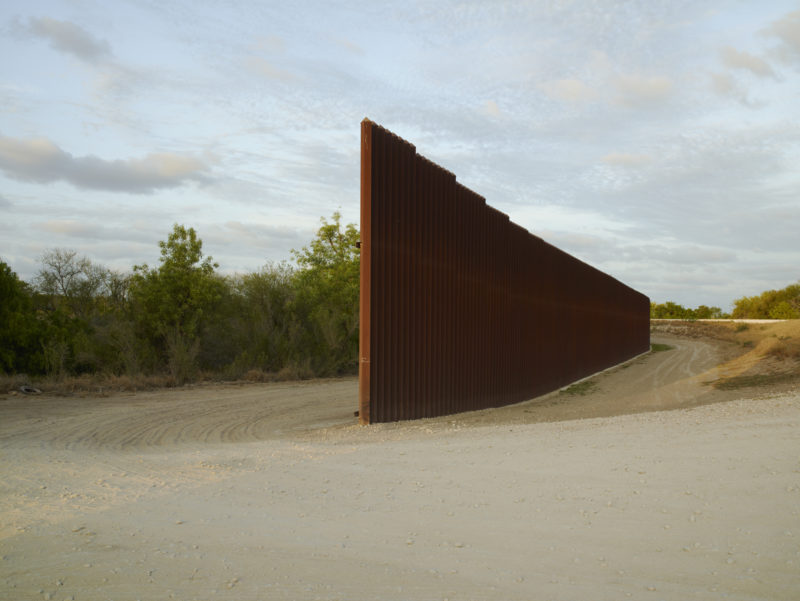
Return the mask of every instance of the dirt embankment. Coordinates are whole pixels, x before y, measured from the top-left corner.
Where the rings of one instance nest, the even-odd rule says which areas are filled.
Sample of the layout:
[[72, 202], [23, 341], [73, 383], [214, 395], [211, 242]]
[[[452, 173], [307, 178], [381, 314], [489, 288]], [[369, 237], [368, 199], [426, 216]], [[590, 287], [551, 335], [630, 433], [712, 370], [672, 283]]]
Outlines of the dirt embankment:
[[737, 324], [706, 331], [692, 323], [656, 327], [652, 341], [664, 348], [596, 376], [567, 390], [510, 407], [419, 421], [363, 427], [355, 424], [356, 379], [284, 384], [204, 386], [97, 398], [10, 396], [0, 397], [0, 548], [0, 599], [254, 599], [716, 599], [796, 599], [800, 593], [796, 576], [800, 558], [800, 402], [794, 324], [739, 329]]

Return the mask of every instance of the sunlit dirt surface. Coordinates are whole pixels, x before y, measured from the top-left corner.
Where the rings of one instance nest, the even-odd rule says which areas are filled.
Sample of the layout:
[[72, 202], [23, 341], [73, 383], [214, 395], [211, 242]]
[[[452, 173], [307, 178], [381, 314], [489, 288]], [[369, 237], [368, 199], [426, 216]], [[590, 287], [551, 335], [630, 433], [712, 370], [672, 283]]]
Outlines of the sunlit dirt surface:
[[798, 599], [800, 590], [800, 395], [791, 379], [775, 386], [718, 390], [712, 384], [743, 367], [742, 351], [719, 339], [656, 334], [653, 341], [671, 346], [593, 377], [583, 393], [557, 393], [509, 407], [433, 419], [363, 427], [356, 425], [357, 381], [349, 379], [283, 384], [206, 386], [96, 398], [0, 396], [0, 600], [288, 599], [498, 599]]

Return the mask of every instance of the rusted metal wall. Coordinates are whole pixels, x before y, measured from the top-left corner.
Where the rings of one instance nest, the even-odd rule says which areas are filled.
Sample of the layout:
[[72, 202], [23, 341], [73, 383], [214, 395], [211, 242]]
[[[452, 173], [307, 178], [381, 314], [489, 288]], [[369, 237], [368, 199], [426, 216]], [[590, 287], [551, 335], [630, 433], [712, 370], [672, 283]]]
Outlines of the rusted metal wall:
[[361, 227], [361, 280], [359, 414], [361, 423], [375, 423], [435, 416], [516, 403], [556, 389], [649, 349], [649, 298], [533, 235], [485, 203], [485, 199], [457, 182], [455, 175], [417, 154], [413, 145], [366, 119], [362, 122]]

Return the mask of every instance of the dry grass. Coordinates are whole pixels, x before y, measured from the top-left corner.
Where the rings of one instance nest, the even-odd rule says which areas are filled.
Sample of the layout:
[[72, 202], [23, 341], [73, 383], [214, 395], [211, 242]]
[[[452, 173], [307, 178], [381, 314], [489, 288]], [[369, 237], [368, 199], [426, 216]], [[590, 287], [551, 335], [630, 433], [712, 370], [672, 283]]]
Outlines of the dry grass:
[[243, 381], [254, 382], [277, 382], [314, 379], [315, 375], [307, 363], [297, 364], [293, 363], [284, 367], [277, 372], [269, 372], [259, 369], [249, 369], [242, 377]]
[[309, 364], [308, 361], [301, 363], [292, 363], [284, 367], [274, 376], [277, 381], [282, 381], [305, 380], [315, 378], [314, 373]]
[[770, 355], [780, 359], [800, 359], [800, 346], [796, 345], [791, 345], [779, 342], [767, 351]]
[[737, 342], [743, 346], [763, 349], [763, 354], [783, 359], [800, 359], [800, 320], [789, 320], [782, 322], [763, 324], [750, 324], [749, 328], [736, 333]]
[[729, 342], [733, 358], [722, 366], [729, 373], [713, 383], [714, 387], [725, 390], [732, 390], [741, 388], [780, 385], [785, 386], [800, 382], [800, 320], [789, 320], [781, 322], [768, 323], [702, 322], [661, 322], [652, 325], [651, 331], [672, 334], [692, 338], [712, 338]]
[[44, 393], [64, 396], [79, 395], [104, 396], [113, 392], [119, 392], [149, 390], [177, 386], [174, 377], [167, 375], [130, 376], [102, 375], [85, 375], [74, 377], [68, 377], [52, 378], [44, 377], [32, 379], [25, 375], [0, 376], [0, 394], [18, 393], [23, 385], [35, 388]]
[[800, 320], [787, 320], [782, 322], [762, 323], [744, 323], [721, 321], [717, 322], [679, 321], [660, 321], [651, 323], [651, 332], [669, 334], [692, 338], [709, 338], [733, 343], [744, 348], [757, 348], [762, 341], [769, 339], [776, 339], [781, 343], [770, 352], [785, 358], [800, 358]]
[[[25, 374], [9, 375], [0, 374], [0, 394], [19, 394], [22, 387], [33, 387], [46, 394], [61, 396], [104, 396], [118, 392], [133, 392], [177, 387], [185, 384], [178, 382], [174, 376], [169, 374], [132, 376], [124, 375], [99, 374], [76, 376], [31, 378]], [[199, 373], [187, 385], [200, 385], [211, 382], [277, 382], [313, 379], [315, 375], [307, 363], [289, 365], [276, 372], [269, 372], [259, 369], [250, 369], [239, 377], [221, 378], [219, 374]]]
[[780, 385], [783, 384], [789, 384], [800, 380], [800, 375], [793, 373], [778, 373], [776, 374], [760, 374], [746, 375], [728, 378], [715, 382], [713, 387], [723, 390], [736, 390], [745, 388]]
[[0, 394], [19, 390], [23, 386], [32, 386], [30, 379], [24, 374], [20, 374], [10, 375], [0, 374]]
[[674, 320], [676, 321], [660, 321], [651, 323], [651, 333], [660, 333], [669, 334], [691, 338], [710, 338], [712, 339], [733, 342], [737, 336], [736, 327], [741, 324], [721, 321], [720, 322], [686, 321]]

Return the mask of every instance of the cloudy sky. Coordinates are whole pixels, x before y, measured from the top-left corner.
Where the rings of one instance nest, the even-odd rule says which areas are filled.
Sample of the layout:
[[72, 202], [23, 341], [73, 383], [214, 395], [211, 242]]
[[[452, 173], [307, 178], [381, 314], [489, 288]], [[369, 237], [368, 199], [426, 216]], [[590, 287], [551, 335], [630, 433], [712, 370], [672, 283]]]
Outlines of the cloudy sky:
[[251, 271], [308, 243], [323, 217], [339, 210], [347, 222], [359, 222], [359, 123], [366, 116], [414, 143], [419, 153], [440, 164], [524, 228], [660, 301], [731, 308], [733, 299], [800, 280], [800, 1], [591, 1], [334, 1], [4, 0], [0, 14], [0, 255], [24, 280], [33, 277], [44, 249], [71, 248], [106, 266], [125, 272], [138, 263], [158, 264], [158, 245], [178, 222], [195, 228], [224, 273]]

